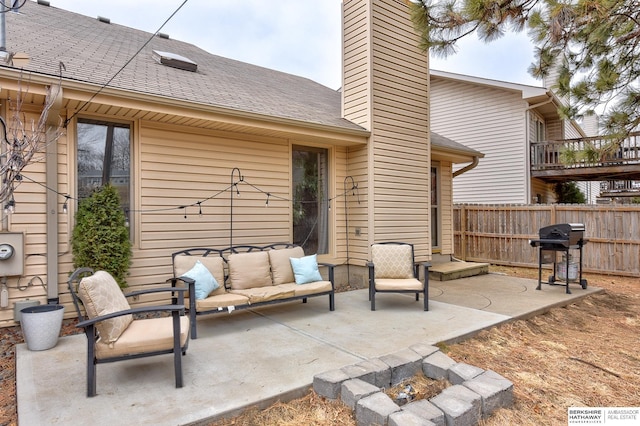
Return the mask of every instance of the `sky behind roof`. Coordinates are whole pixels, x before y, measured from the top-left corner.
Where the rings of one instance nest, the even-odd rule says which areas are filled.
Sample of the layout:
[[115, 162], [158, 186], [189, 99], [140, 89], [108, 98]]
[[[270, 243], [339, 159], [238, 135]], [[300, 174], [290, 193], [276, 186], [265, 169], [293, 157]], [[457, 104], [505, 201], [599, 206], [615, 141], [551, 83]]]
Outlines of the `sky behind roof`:
[[[175, 39], [193, 44], [213, 54], [309, 78], [334, 89], [341, 87], [341, 0], [189, 0], [160, 31]], [[525, 34], [509, 34], [498, 41], [486, 44], [474, 38], [461, 42], [457, 53], [445, 59], [431, 58], [430, 65], [431, 69], [537, 86], [543, 85], [528, 74], [527, 69], [533, 60], [533, 47]], [[51, 6], [93, 17], [106, 17], [114, 23], [154, 33], [185, 0], [50, 0]]]

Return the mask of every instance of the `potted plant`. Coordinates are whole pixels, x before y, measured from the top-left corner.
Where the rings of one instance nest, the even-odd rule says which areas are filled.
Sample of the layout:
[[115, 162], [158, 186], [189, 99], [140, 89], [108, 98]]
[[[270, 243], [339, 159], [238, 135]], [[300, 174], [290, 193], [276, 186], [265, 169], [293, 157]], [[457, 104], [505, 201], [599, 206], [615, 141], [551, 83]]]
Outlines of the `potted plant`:
[[121, 207], [119, 194], [114, 186], [109, 183], [94, 190], [91, 196], [81, 201], [76, 214], [76, 223], [73, 230], [72, 239], [73, 268], [89, 267], [95, 270], [104, 270], [110, 273], [122, 288], [127, 287], [126, 278], [131, 263], [132, 251], [129, 233], [124, 212]]

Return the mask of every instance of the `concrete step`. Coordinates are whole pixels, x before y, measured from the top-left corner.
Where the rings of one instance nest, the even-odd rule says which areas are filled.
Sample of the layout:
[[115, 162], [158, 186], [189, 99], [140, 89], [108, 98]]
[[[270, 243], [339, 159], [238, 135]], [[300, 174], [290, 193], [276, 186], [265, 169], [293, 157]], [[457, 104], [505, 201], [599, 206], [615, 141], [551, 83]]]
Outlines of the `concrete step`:
[[489, 272], [489, 263], [483, 263], [459, 261], [451, 261], [449, 262], [435, 262], [429, 269], [429, 277], [434, 280], [441, 281], [445, 281], [452, 280], [485, 274]]

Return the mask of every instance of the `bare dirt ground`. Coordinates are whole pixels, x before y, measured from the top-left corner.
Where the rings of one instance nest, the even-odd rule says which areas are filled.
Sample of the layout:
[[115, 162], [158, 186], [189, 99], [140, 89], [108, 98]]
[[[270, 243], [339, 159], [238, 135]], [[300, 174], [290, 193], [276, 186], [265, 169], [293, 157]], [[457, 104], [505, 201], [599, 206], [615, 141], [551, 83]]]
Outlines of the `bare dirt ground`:
[[[482, 426], [507, 425], [555, 425], [567, 423], [567, 408], [576, 406], [597, 407], [626, 406], [640, 406], [640, 299], [640, 279], [635, 278], [586, 274], [589, 285], [604, 288], [604, 293], [591, 296], [578, 303], [526, 320], [521, 320], [495, 327], [461, 343], [440, 347], [454, 360], [493, 370], [514, 382], [515, 405], [511, 408], [499, 410], [490, 418], [482, 422]], [[311, 391], [298, 400], [277, 403], [263, 410], [249, 409], [240, 416], [213, 422], [209, 426], [238, 425], [242, 426], [355, 425], [352, 412], [338, 401], [329, 401]], [[19, 327], [0, 328], [0, 425], [17, 425], [15, 375], [15, 344], [24, 342]], [[512, 268], [492, 266], [490, 271], [537, 279], [537, 269]], [[73, 321], [64, 321], [62, 335], [77, 333]]]

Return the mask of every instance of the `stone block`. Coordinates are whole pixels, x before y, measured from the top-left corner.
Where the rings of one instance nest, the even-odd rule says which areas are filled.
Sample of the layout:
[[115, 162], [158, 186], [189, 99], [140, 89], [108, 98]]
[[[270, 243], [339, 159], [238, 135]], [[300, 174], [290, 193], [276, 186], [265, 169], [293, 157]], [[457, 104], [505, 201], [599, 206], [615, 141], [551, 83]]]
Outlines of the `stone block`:
[[419, 401], [414, 401], [402, 407], [402, 410], [411, 412], [417, 415], [421, 418], [428, 420], [437, 426], [445, 426], [445, 419], [443, 411], [436, 406], [432, 403], [427, 400], [417, 400]]
[[379, 425], [383, 426], [388, 424], [388, 419], [391, 414], [401, 410], [384, 392], [378, 392], [367, 397], [361, 399], [357, 402], [355, 411], [356, 423], [359, 426]]
[[409, 347], [409, 350], [410, 349], [419, 354], [423, 359], [434, 353], [439, 351], [440, 349], [438, 347], [424, 343], [419, 343]]
[[316, 393], [330, 399], [336, 399], [340, 396], [342, 383], [351, 378], [348, 375], [338, 368], [337, 370], [332, 370], [315, 375], [313, 379], [313, 388]]
[[513, 405], [513, 383], [502, 376], [488, 369], [487, 371], [477, 376], [471, 380], [465, 381], [463, 385], [481, 396], [482, 400], [482, 416], [485, 418], [489, 417], [493, 412], [500, 408], [506, 408]]
[[[374, 381], [369, 383], [381, 388], [386, 388], [390, 386], [391, 382], [391, 371], [390, 367], [379, 359], [375, 358], [363, 361], [357, 364], [356, 365], [364, 368], [372, 372], [374, 377]], [[368, 374], [367, 376], [360, 378], [366, 381], [365, 378], [369, 378]]]
[[377, 387], [360, 379], [351, 379], [342, 383], [341, 392], [341, 398], [342, 402], [353, 410], [360, 399], [366, 397], [375, 393], [380, 392], [380, 388]]
[[380, 360], [389, 366], [391, 370], [391, 386], [394, 386], [400, 383], [404, 380], [415, 376], [421, 369], [422, 357], [414, 351], [409, 349], [404, 349], [394, 353], [386, 355], [380, 357]]
[[468, 380], [470, 380], [483, 373], [486, 371], [481, 368], [464, 363], [457, 363], [449, 368], [448, 373], [448, 379], [451, 384], [455, 385], [459, 385]]
[[351, 379], [360, 379], [366, 382], [371, 384], [375, 384], [376, 369], [374, 369], [372, 363], [365, 364], [364, 362], [359, 364], [353, 364], [343, 367], [341, 370], [348, 375]]
[[476, 425], [482, 417], [481, 400], [480, 395], [461, 385], [453, 385], [431, 399], [431, 402], [444, 412], [446, 424], [448, 426], [461, 426]]
[[457, 363], [448, 356], [440, 351], [438, 351], [425, 358], [422, 363], [422, 368], [425, 375], [426, 376], [433, 379], [448, 379], [448, 369]]
[[388, 424], [390, 426], [435, 426], [434, 423], [415, 414], [411, 412], [407, 411], [399, 411], [389, 415]]

